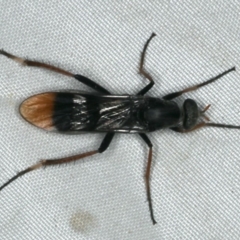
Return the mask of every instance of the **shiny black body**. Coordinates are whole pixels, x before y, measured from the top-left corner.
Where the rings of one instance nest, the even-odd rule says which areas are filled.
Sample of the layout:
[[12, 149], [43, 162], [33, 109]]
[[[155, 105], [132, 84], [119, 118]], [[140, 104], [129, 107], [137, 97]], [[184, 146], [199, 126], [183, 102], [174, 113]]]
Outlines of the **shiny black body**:
[[134, 133], [145, 133], [157, 130], [162, 128], [173, 127], [180, 123], [182, 114], [181, 115], [181, 110], [175, 102], [152, 97], [131, 95], [123, 95], [119, 96], [111, 95], [105, 95], [89, 93], [67, 93], [61, 92], [63, 93], [57, 93], [55, 103], [53, 119], [55, 128], [59, 131], [77, 131], [100, 132], [111, 132]]
[[[60, 132], [107, 132], [98, 149], [63, 158], [41, 160], [35, 164], [18, 173], [7, 181], [0, 187], [0, 191], [20, 177], [31, 171], [47, 166], [64, 164], [78, 160], [99, 153], [103, 153], [110, 145], [114, 137], [115, 133], [137, 133], [149, 148], [147, 165], [144, 178], [146, 187], [147, 199], [152, 223], [156, 225], [153, 210], [150, 187], [150, 177], [152, 158], [152, 150], [153, 146], [146, 133], [164, 128], [168, 128], [177, 132], [183, 133], [195, 130], [199, 128], [208, 126], [215, 127], [240, 129], [240, 126], [205, 122], [203, 119], [209, 120], [203, 113], [211, 106], [209, 105], [203, 110], [199, 109], [196, 102], [191, 99], [186, 99], [181, 107], [176, 104], [173, 99], [178, 97], [185, 93], [196, 90], [213, 82], [236, 69], [234, 67], [202, 83], [189, 87], [177, 92], [173, 92], [160, 98], [156, 98], [144, 96], [153, 86], [154, 82], [151, 76], [144, 68], [144, 61], [147, 47], [155, 34], [153, 33], [145, 44], [140, 58], [139, 73], [149, 81], [147, 86], [143, 87], [136, 95], [113, 95], [106, 89], [94, 81], [84, 76], [78, 74], [74, 74], [61, 68], [48, 64], [21, 58], [3, 50], [0, 50], [0, 55], [3, 55], [25, 66], [43, 68], [75, 79], [93, 89], [95, 93], [71, 92], [45, 93], [33, 96], [22, 103], [22, 115], [26, 120], [34, 125], [47, 130], [57, 130]], [[43, 102], [44, 96], [50, 96], [51, 101]], [[33, 116], [30, 112], [34, 112]]]

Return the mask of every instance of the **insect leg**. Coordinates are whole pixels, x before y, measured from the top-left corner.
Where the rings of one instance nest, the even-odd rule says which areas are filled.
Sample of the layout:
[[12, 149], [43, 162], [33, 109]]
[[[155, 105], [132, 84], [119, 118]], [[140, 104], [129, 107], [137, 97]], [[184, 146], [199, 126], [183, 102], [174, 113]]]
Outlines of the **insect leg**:
[[91, 88], [103, 94], [107, 94], [107, 95], [111, 94], [110, 92], [95, 82], [89, 79], [88, 78], [78, 74], [73, 76], [76, 80], [77, 80]]
[[110, 92], [98, 84], [91, 80], [81, 75], [76, 74], [76, 75], [70, 72], [52, 65], [36, 61], [34, 61], [22, 58], [11, 54], [3, 50], [0, 50], [0, 54], [1, 54], [19, 63], [24, 66], [35, 67], [42, 68], [59, 73], [67, 76], [72, 77], [84, 84], [88, 86], [101, 93], [106, 94], [110, 94]]
[[57, 67], [53, 66], [49, 64], [43, 63], [37, 61], [33, 61], [16, 56], [9, 53], [3, 50], [0, 50], [0, 54], [1, 54], [19, 63], [24, 66], [28, 66], [41, 68], [48, 69], [48, 70], [56, 72], [67, 76], [73, 77], [73, 75], [72, 73]]
[[148, 146], [149, 147], [149, 151], [148, 158], [147, 166], [145, 174], [145, 182], [146, 186], [147, 198], [149, 206], [150, 213], [151, 219], [154, 225], [155, 224], [157, 223], [154, 218], [152, 203], [151, 195], [150, 184], [150, 174], [151, 170], [152, 156], [152, 148], [153, 146], [151, 142], [147, 136], [147, 135], [143, 133], [139, 133], [140, 136]]
[[148, 46], [153, 37], [157, 36], [155, 35], [157, 34], [153, 33], [152, 34], [145, 44], [142, 52], [140, 62], [139, 69], [139, 73], [141, 74], [150, 81], [150, 83], [140, 91], [137, 95], [143, 95], [145, 94], [153, 87], [154, 83], [154, 82], [150, 74], [146, 72], [146, 70], [144, 68], [144, 64], [146, 52]]
[[31, 171], [44, 167], [52, 165], [57, 165], [71, 162], [82, 159], [83, 158], [94, 155], [95, 154], [104, 152], [108, 147], [113, 139], [114, 133], [107, 133], [104, 138], [100, 146], [97, 150], [92, 151], [68, 157], [56, 159], [52, 159], [42, 160], [35, 164], [31, 166], [20, 172], [13, 177], [0, 187], [0, 191], [12, 182], [16, 180], [18, 178], [22, 176]]
[[193, 127], [192, 129], [186, 130], [181, 127], [175, 127], [169, 128], [172, 130], [176, 132], [185, 133], [186, 133], [196, 130], [200, 128], [208, 125], [210, 123], [201, 122], [200, 123]]
[[225, 71], [222, 73], [204, 82], [200, 84], [195, 85], [191, 87], [184, 89], [181, 91], [171, 93], [163, 97], [164, 100], [171, 100], [182, 95], [183, 94], [188, 92], [197, 90], [197, 89], [206, 85], [212, 83], [225, 75], [231, 72], [236, 70], [234, 66], [233, 68], [230, 69]]

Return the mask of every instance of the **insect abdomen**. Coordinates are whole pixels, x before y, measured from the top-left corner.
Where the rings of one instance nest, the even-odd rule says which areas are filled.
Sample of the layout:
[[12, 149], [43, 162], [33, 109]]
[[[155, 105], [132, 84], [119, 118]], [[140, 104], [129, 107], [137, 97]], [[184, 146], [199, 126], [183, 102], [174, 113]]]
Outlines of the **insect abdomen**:
[[24, 119], [36, 126], [42, 128], [46, 130], [71, 131], [90, 131], [94, 129], [99, 118], [99, 114], [98, 107], [96, 103], [94, 104], [89, 101], [83, 96], [79, 94], [71, 93], [63, 93], [44, 93], [32, 96], [23, 102], [20, 107], [20, 112]]

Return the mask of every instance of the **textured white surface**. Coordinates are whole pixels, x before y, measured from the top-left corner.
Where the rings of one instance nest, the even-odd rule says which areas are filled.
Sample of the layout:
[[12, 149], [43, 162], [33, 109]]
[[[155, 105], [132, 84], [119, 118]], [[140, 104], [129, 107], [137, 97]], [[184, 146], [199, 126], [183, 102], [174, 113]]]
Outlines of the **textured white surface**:
[[[151, 180], [153, 204], [157, 225], [153, 226], [150, 219], [143, 178], [148, 149], [138, 135], [117, 135], [108, 150], [103, 154], [72, 164], [35, 171], [23, 177], [0, 193], [0, 239], [142, 239], [240, 239], [240, 131], [208, 128], [184, 135], [166, 130], [149, 134], [154, 146], [154, 161]], [[238, 1], [85, 1], [24, 1], [0, 1], [0, 48], [21, 56], [52, 63], [79, 74], [83, 74], [101, 84], [115, 94], [127, 93], [134, 94], [148, 83], [137, 74], [140, 53], [145, 42], [153, 31], [157, 34], [147, 51], [146, 68], [154, 77], [156, 84], [148, 94], [152, 96], [160, 96], [207, 79], [235, 65], [239, 70], [240, 30], [240, 5]], [[0, 109], [1, 113], [0, 146], [0, 185], [17, 172], [41, 159], [60, 157], [96, 149], [103, 138], [102, 134], [69, 136], [44, 132], [28, 124], [19, 116], [18, 109], [20, 101], [33, 94], [46, 91], [68, 89], [89, 89], [76, 81], [54, 73], [50, 73], [42, 70], [22, 67], [0, 55]], [[218, 82], [180, 98], [191, 97], [197, 100], [202, 107], [212, 104], [207, 114], [213, 121], [240, 124], [240, 79], [238, 71], [228, 75]]]

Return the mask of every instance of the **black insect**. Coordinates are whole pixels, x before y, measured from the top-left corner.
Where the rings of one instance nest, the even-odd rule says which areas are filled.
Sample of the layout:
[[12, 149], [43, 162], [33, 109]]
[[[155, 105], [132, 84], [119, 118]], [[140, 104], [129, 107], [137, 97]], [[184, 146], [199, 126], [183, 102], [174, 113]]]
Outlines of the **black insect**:
[[153, 87], [154, 82], [150, 74], [145, 71], [144, 66], [144, 62], [146, 50], [151, 40], [156, 35], [153, 33], [144, 46], [141, 56], [139, 69], [139, 73], [151, 82], [135, 95], [113, 95], [107, 90], [93, 81], [81, 75], [76, 75], [72, 73], [51, 65], [21, 58], [1, 50], [1, 54], [23, 65], [28, 66], [43, 68], [74, 78], [84, 84], [94, 89], [98, 93], [74, 92], [48, 92], [35, 95], [30, 97], [21, 104], [20, 109], [20, 113], [25, 120], [38, 127], [47, 130], [55, 130], [61, 132], [107, 132], [99, 148], [96, 150], [64, 158], [42, 160], [20, 172], [0, 187], [0, 191], [12, 182], [24, 174], [42, 167], [71, 162], [99, 153], [103, 153], [109, 146], [113, 138], [115, 133], [136, 133], [142, 138], [149, 148], [148, 159], [145, 175], [145, 180], [147, 197], [152, 223], [156, 223], [153, 212], [149, 180], [152, 160], [152, 148], [153, 146], [146, 133], [165, 128], [169, 128], [174, 131], [182, 133], [189, 132], [204, 127], [236, 128], [240, 130], [240, 126], [229, 125], [205, 122], [209, 120], [204, 114], [210, 105], [202, 110], [199, 109], [197, 103], [191, 99], [184, 100], [183, 106], [179, 107], [172, 99], [178, 97], [184, 93], [192, 91], [215, 81], [230, 72], [236, 70], [234, 67], [203, 83], [190, 87], [178, 92], [174, 92], [167, 95], [162, 98], [158, 98], [143, 96]]

